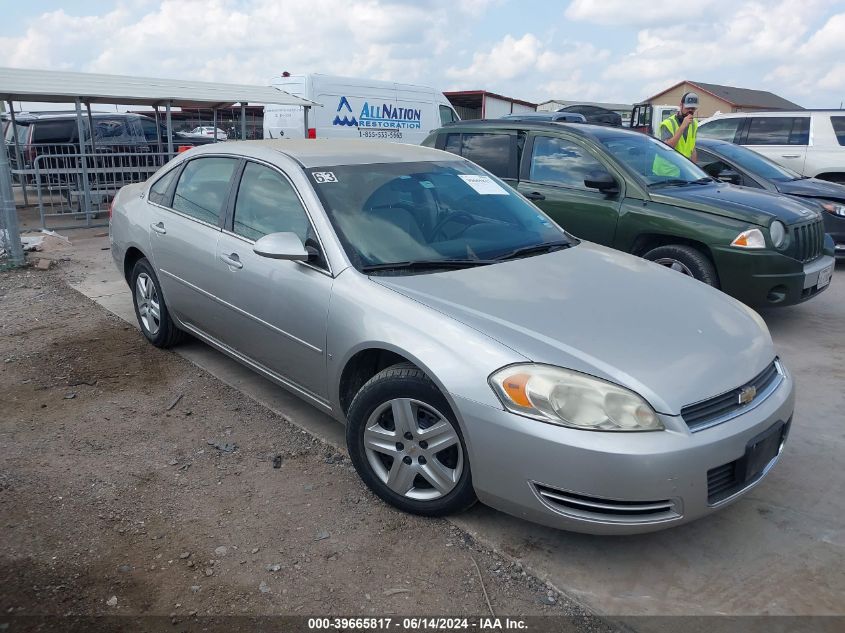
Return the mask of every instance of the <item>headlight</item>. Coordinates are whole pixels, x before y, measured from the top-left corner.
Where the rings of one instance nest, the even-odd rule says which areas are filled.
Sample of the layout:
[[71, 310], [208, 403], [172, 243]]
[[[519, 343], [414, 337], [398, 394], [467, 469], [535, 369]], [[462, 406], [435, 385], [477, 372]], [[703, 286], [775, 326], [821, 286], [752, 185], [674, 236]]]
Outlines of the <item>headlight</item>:
[[558, 425], [581, 429], [608, 431], [644, 431], [663, 430], [663, 426], [653, 409], [639, 395], [619, 386], [575, 371], [544, 365], [525, 364], [507, 367], [494, 373], [490, 378], [490, 382], [506, 409], [517, 414]]
[[764, 249], [766, 246], [763, 234], [759, 229], [754, 228], [742, 232], [731, 242], [731, 246], [748, 249]]
[[786, 231], [784, 225], [779, 221], [775, 219], [770, 226], [769, 230], [773, 245], [777, 248], [783, 247], [786, 237]]
[[845, 205], [840, 204], [836, 203], [826, 202], [821, 205], [824, 209], [826, 211], [834, 215], [845, 217]]

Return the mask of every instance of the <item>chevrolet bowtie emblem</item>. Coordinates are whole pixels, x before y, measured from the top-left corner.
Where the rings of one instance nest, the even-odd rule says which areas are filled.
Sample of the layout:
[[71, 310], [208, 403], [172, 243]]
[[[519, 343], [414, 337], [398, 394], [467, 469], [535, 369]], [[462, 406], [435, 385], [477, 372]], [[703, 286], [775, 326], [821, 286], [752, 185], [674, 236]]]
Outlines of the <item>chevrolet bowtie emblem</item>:
[[739, 394], [738, 399], [739, 404], [741, 405], [750, 403], [755, 397], [757, 392], [756, 387], [752, 385], [753, 386], [747, 386], [742, 389]]

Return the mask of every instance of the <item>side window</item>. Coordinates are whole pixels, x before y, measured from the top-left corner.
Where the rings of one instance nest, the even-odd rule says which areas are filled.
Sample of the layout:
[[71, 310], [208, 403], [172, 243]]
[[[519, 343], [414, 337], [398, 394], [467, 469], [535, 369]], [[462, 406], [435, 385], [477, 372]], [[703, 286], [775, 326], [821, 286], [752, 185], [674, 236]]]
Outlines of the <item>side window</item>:
[[580, 146], [570, 141], [558, 138], [539, 136], [534, 141], [530, 168], [529, 179], [535, 182], [584, 189], [584, 179], [589, 172], [596, 171], [608, 171], [601, 163]]
[[838, 142], [840, 146], [845, 146], [845, 116], [831, 116], [830, 119]]
[[[32, 143], [42, 143], [53, 144], [74, 142], [78, 142], [77, 123], [76, 119], [64, 119], [66, 120], [48, 121], [39, 121], [34, 124], [34, 131], [32, 139]], [[87, 121], [84, 126], [87, 128]]]
[[[699, 126], [698, 133], [701, 137], [733, 142], [738, 128], [743, 120], [740, 116], [735, 118], [719, 119], [708, 122]], [[668, 112], [670, 116], [674, 114], [673, 112]]]
[[228, 195], [231, 179], [238, 161], [230, 158], [209, 157], [190, 160], [183, 170], [176, 187], [172, 208], [204, 222], [216, 225]]
[[457, 155], [461, 155], [461, 134], [447, 134], [444, 149], [445, 151], [450, 152]]
[[445, 124], [457, 120], [454, 111], [450, 107], [443, 105], [439, 105], [439, 109], [441, 124]]
[[509, 177], [509, 172], [511, 145], [511, 136], [506, 134], [464, 134], [461, 155], [486, 169], [497, 176], [505, 178]]
[[168, 206], [170, 201], [167, 198], [167, 194], [175, 176], [179, 170], [177, 168], [171, 170], [155, 182], [150, 189], [148, 196], [148, 200], [151, 202], [163, 205]]
[[149, 142], [153, 142], [154, 143], [158, 141], [158, 137], [155, 122], [145, 119], [141, 119], [140, 121], [145, 139]]
[[310, 224], [307, 214], [291, 184], [278, 172], [265, 166], [249, 162], [245, 167], [238, 191], [234, 212], [234, 233], [251, 240], [257, 240], [267, 234], [278, 232], [294, 232], [304, 244], [309, 235]]
[[698, 158], [697, 165], [703, 169], [708, 175], [716, 179], [721, 171], [734, 171], [731, 167], [713, 155], [698, 148], [697, 154]]
[[809, 117], [776, 117], [751, 117], [746, 143], [748, 145], [807, 145], [809, 136]]

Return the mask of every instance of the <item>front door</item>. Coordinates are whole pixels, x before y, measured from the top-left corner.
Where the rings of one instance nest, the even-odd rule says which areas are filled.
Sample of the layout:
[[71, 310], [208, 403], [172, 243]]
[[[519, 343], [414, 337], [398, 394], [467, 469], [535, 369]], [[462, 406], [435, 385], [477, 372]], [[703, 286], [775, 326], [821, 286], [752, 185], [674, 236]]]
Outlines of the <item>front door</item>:
[[229, 316], [226, 331], [219, 334], [223, 342], [285, 380], [290, 386], [323, 403], [328, 401], [326, 370], [326, 329], [333, 279], [321, 256], [308, 263], [264, 258], [254, 253], [252, 244], [265, 235], [277, 232], [293, 232], [305, 243], [318, 247], [319, 243], [302, 201], [288, 178], [274, 167], [247, 161], [237, 190], [231, 219], [219, 238], [213, 267], [219, 295], [226, 297]]
[[580, 238], [606, 245], [612, 246], [615, 234], [621, 198], [619, 194], [609, 195], [587, 187], [584, 182], [588, 174], [608, 172], [608, 168], [585, 147], [573, 140], [539, 134], [531, 136], [523, 156], [518, 191], [531, 200], [567, 231]]

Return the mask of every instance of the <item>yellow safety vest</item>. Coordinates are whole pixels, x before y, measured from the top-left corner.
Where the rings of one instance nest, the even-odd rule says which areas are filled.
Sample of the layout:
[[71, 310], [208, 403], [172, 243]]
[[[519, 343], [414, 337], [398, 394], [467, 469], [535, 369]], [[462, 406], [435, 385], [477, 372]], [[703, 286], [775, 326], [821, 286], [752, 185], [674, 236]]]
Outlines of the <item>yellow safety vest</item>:
[[[683, 135], [679, 139], [674, 149], [687, 158], [690, 159], [695, 146], [697, 131], [697, 121], [693, 119]], [[654, 159], [652, 168], [654, 175], [672, 177], [677, 177], [681, 174], [679, 169], [658, 155]], [[661, 122], [660, 129], [665, 127], [669, 132], [671, 136], [674, 136], [680, 125], [675, 116], [672, 116]]]

